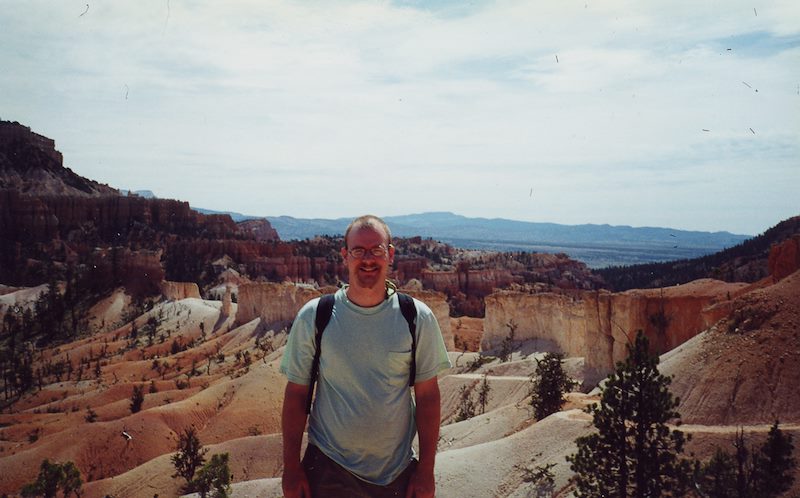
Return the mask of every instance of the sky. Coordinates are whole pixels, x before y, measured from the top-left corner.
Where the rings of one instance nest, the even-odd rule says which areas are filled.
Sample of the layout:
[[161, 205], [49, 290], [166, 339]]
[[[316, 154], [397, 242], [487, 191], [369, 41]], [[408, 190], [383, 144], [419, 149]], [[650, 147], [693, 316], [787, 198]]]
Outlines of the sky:
[[634, 0], [482, 1], [191, 1], [0, 0], [0, 119], [19, 122], [55, 140], [67, 167], [83, 176], [126, 190], [151, 190], [159, 197], [188, 201], [192, 206], [254, 215], [326, 218], [447, 211], [467, 216], [569, 224], [653, 226], [755, 235], [800, 211], [800, 3], [795, 0], [775, 1]]

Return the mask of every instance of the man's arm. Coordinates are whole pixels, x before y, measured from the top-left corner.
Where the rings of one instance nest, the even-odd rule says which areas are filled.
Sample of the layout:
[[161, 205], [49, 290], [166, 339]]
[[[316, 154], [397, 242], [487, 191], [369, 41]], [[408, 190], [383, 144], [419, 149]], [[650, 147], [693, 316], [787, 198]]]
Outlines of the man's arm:
[[407, 497], [425, 498], [434, 497], [435, 493], [434, 467], [439, 435], [440, 421], [440, 394], [437, 377], [422, 382], [416, 383], [414, 387], [416, 404], [416, 424], [419, 437], [419, 464], [411, 479], [407, 493]]
[[282, 482], [283, 493], [288, 498], [310, 498], [311, 496], [309, 484], [301, 463], [300, 453], [303, 434], [305, 428], [307, 417], [305, 410], [309, 386], [288, 382], [285, 391], [282, 416], [283, 452], [284, 468]]

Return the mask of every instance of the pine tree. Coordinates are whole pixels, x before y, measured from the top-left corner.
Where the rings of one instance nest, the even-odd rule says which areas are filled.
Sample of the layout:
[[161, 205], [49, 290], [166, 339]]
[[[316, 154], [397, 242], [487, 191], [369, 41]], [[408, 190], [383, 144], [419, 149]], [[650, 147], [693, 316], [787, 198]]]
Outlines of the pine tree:
[[733, 442], [734, 454], [732, 455], [718, 447], [712, 459], [700, 468], [696, 479], [699, 488], [703, 494], [709, 498], [765, 498], [776, 497], [790, 489], [794, 480], [793, 472], [796, 462], [792, 455], [794, 448], [791, 435], [784, 434], [779, 428], [777, 420], [770, 429], [767, 439], [759, 449], [749, 448], [743, 430], [738, 430]]
[[791, 488], [794, 478], [792, 471], [796, 465], [796, 461], [792, 456], [794, 448], [791, 435], [783, 433], [778, 427], [779, 423], [775, 421], [769, 432], [768, 437], [758, 454], [754, 456], [754, 481], [755, 493], [763, 497], [777, 496]]
[[616, 371], [608, 377], [602, 391], [600, 405], [591, 405], [587, 411], [593, 415], [593, 423], [599, 432], [577, 439], [578, 453], [567, 457], [576, 476], [576, 495], [580, 497], [655, 497], [669, 494], [685, 482], [688, 471], [685, 464], [678, 461], [677, 455], [683, 451], [684, 437], [682, 432], [669, 430], [665, 422], [679, 417], [676, 407], [679, 401], [667, 390], [671, 379], [660, 374], [657, 369], [658, 357], [649, 355], [647, 339], [640, 330], [625, 362], [617, 365]]
[[509, 329], [509, 333], [503, 340], [501, 346], [500, 358], [502, 362], [506, 362], [511, 360], [513, 354], [513, 350], [515, 339], [515, 333], [518, 326], [512, 319], [506, 324]]
[[531, 391], [531, 405], [533, 406], [536, 418], [540, 420], [560, 410], [564, 402], [563, 395], [573, 387], [574, 383], [567, 375], [562, 368], [563, 354], [559, 353], [547, 353], [542, 360], [537, 360], [537, 368], [536, 375], [533, 379], [533, 385]]
[[41, 462], [40, 469], [36, 481], [26, 484], [20, 491], [20, 495], [24, 497], [37, 497], [54, 498], [57, 494], [59, 488], [61, 489], [64, 497], [67, 498], [72, 494], [78, 497], [80, 496], [82, 481], [80, 472], [73, 462], [70, 461], [63, 464], [53, 463], [46, 459]]
[[198, 492], [202, 498], [206, 498], [210, 496], [214, 498], [227, 498], [229, 494], [232, 477], [228, 464], [229, 460], [229, 453], [211, 455], [211, 460], [207, 463], [197, 472], [197, 476], [194, 480], [194, 487]]
[[188, 493], [194, 491], [194, 487], [193, 480], [197, 469], [204, 464], [205, 460], [204, 456], [208, 450], [202, 447], [194, 427], [189, 427], [180, 436], [177, 449], [177, 453], [171, 457], [171, 461], [176, 470], [172, 477], [182, 477], [186, 480], [186, 484], [185, 488]]
[[74, 493], [76, 497], [80, 497], [81, 487], [83, 483], [80, 472], [73, 462], [69, 461], [62, 465], [63, 477], [60, 483], [60, 486], [63, 492], [64, 497], [66, 498]]
[[458, 422], [466, 420], [475, 416], [475, 404], [471, 397], [472, 387], [464, 384], [459, 391], [459, 410], [455, 420]]
[[139, 385], [133, 387], [133, 390], [130, 403], [130, 409], [131, 413], [136, 413], [140, 411], [142, 407], [144, 400], [143, 386]]
[[21, 489], [20, 494], [24, 497], [42, 496], [45, 498], [55, 498], [59, 484], [64, 477], [64, 472], [60, 464], [56, 463], [51, 463], [47, 458], [40, 463], [40, 470], [36, 480], [26, 485]]
[[696, 479], [697, 486], [707, 498], [725, 498], [737, 496], [736, 483], [737, 478], [734, 460], [731, 455], [719, 448], [717, 448], [712, 458], [702, 466]]
[[488, 382], [487, 376], [488, 375], [484, 374], [481, 382], [478, 394], [478, 403], [481, 408], [481, 414], [485, 413], [485, 408], [488, 403], [489, 395], [491, 388]]

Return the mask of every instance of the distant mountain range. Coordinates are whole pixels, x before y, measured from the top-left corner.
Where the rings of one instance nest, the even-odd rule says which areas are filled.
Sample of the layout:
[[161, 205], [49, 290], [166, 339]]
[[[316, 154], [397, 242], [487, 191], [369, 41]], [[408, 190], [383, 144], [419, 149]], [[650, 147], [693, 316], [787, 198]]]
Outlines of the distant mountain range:
[[[471, 218], [448, 212], [429, 212], [424, 213], [384, 217], [394, 235], [404, 237], [420, 236], [439, 240], [458, 247], [487, 250], [565, 253], [595, 268], [616, 265], [625, 265], [693, 258], [716, 252], [747, 240], [751, 236], [721, 232], [690, 231], [653, 227], [636, 227], [586, 224], [582, 225], [567, 225], [518, 221], [499, 218]], [[266, 217], [283, 240], [304, 239], [320, 235], [342, 235], [352, 218], [324, 219], [305, 219], [286, 216]], [[255, 218], [237, 213], [228, 213], [237, 221]], [[194, 208], [205, 214], [216, 212]]]
[[[661, 228], [600, 225], [563, 225], [552, 223], [535, 223], [502, 219], [470, 218], [448, 212], [433, 212], [385, 217], [395, 235], [403, 237], [421, 236], [435, 239], [459, 247], [485, 250], [564, 253], [594, 268], [691, 259], [713, 253], [741, 243], [751, 237], [723, 232], [712, 233]], [[152, 191], [142, 190], [133, 192], [121, 191], [80, 176], [63, 166], [63, 157], [55, 148], [54, 140], [36, 133], [28, 127], [16, 122], [0, 121], [0, 189], [31, 196], [75, 196], [84, 198], [122, 196], [151, 200], [156, 197]], [[342, 235], [351, 218], [327, 219], [304, 219], [281, 216], [265, 217], [283, 240], [301, 240], [320, 235]], [[228, 212], [234, 221], [265, 218]], [[205, 214], [220, 213], [199, 208], [193, 209]], [[138, 201], [128, 199], [138, 206], [146, 206]], [[170, 209], [187, 209], [171, 205]], [[271, 233], [266, 227], [260, 227], [266, 233]]]

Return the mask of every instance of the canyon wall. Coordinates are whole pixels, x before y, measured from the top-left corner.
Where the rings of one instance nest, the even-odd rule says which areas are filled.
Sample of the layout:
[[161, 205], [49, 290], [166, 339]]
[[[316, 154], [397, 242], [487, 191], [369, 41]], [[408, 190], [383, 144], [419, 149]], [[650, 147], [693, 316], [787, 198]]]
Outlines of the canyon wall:
[[394, 261], [394, 266], [393, 277], [400, 282], [407, 282], [412, 279], [421, 280], [422, 271], [428, 267], [428, 260], [423, 257], [396, 257]]
[[424, 287], [452, 295], [461, 292], [468, 295], [484, 295], [489, 294], [497, 288], [506, 287], [510, 284], [520, 279], [514, 277], [509, 270], [501, 269], [472, 269], [460, 267], [454, 270], [444, 270], [440, 271], [424, 269], [420, 270], [420, 278]]
[[342, 262], [329, 259], [325, 257], [295, 256], [291, 254], [292, 247], [287, 245], [285, 254], [279, 254], [271, 256], [239, 259], [245, 262], [248, 272], [252, 275], [263, 275], [274, 281], [286, 280], [296, 282], [304, 282], [315, 281], [322, 285], [335, 283], [338, 276], [340, 278], [347, 274], [346, 268]]
[[90, 223], [92, 227], [92, 236], [105, 240], [116, 240], [132, 232], [148, 230], [165, 231], [175, 234], [216, 238], [236, 237], [239, 233], [237, 226], [228, 215], [204, 215], [192, 210], [187, 202], [165, 199], [148, 199], [136, 196], [107, 195], [99, 197], [84, 197], [60, 195], [46, 196], [25, 195], [13, 190], [1, 190], [0, 195], [0, 228], [16, 240], [47, 241], [58, 238], [69, 239], [76, 237]]
[[713, 324], [729, 312], [729, 308], [723, 304], [744, 289], [747, 284], [729, 283], [708, 279], [702, 279], [688, 284], [662, 289], [632, 290], [620, 293], [611, 293], [607, 291], [576, 291], [568, 293], [529, 293], [506, 291], [498, 292], [486, 297], [486, 314], [482, 344], [484, 350], [498, 348], [509, 334], [510, 326], [515, 326], [515, 340], [544, 339], [552, 341], [568, 356], [585, 357], [586, 366], [599, 375], [604, 375], [612, 370], [616, 362], [624, 360], [627, 355], [626, 346], [639, 330], [643, 330], [655, 351], [660, 354], [674, 348]]

